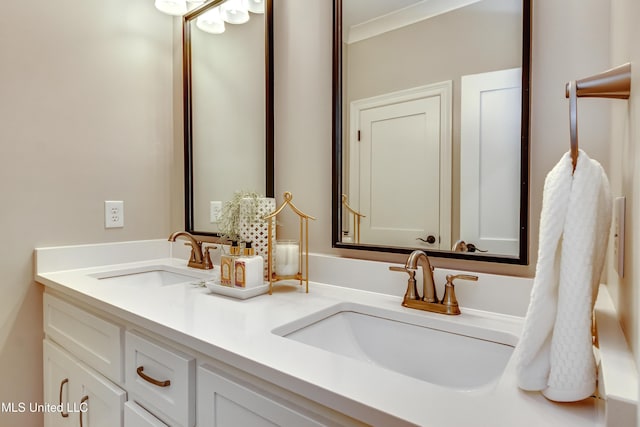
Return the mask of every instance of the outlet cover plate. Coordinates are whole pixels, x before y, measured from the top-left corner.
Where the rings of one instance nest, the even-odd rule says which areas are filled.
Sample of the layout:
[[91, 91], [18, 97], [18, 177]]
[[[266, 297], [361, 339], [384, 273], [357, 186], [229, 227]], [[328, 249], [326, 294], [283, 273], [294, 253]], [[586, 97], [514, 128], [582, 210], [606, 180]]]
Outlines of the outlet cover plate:
[[625, 237], [625, 219], [626, 197], [617, 197], [614, 201], [614, 212], [613, 216], [614, 226], [614, 266], [620, 278], [624, 277]]
[[105, 201], [105, 228], [120, 228], [124, 227], [124, 205], [123, 201]]
[[222, 201], [210, 201], [210, 223], [218, 223], [220, 219], [220, 217], [222, 210]]

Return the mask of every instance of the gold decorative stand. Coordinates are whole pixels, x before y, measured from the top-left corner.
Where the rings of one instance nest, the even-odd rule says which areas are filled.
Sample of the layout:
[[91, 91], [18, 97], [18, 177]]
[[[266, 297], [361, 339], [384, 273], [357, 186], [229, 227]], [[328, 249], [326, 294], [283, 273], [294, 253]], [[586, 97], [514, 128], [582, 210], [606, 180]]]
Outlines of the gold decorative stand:
[[355, 210], [348, 204], [346, 195], [342, 193], [342, 203], [348, 212], [352, 213], [354, 217], [353, 222], [354, 232], [354, 243], [360, 243], [360, 231], [361, 219], [366, 216]]
[[[264, 220], [268, 222], [268, 256], [267, 261], [268, 267], [269, 289], [269, 294], [272, 294], [273, 285], [277, 282], [283, 280], [294, 279], [299, 281], [301, 287], [304, 280], [306, 287], [306, 293], [308, 293], [308, 219], [315, 220], [316, 218], [306, 214], [300, 210], [292, 203], [293, 197], [290, 192], [284, 192], [284, 202], [273, 212], [263, 217]], [[274, 232], [273, 225], [276, 221], [271, 220], [281, 213], [286, 206], [289, 206], [292, 211], [299, 217], [299, 233], [298, 256], [298, 273], [289, 275], [280, 275], [276, 274], [274, 263], [274, 246], [272, 237]]]

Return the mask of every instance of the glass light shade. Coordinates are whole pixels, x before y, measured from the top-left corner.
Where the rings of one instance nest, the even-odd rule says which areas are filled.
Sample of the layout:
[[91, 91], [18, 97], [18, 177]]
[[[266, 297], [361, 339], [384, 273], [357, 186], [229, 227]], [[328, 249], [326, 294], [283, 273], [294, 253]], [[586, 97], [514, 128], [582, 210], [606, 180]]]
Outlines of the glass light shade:
[[222, 16], [225, 21], [231, 24], [241, 24], [246, 23], [250, 19], [249, 15], [248, 6], [248, 0], [229, 0], [220, 6]]
[[199, 29], [208, 33], [217, 34], [222, 34], [225, 30], [225, 24], [222, 18], [221, 13], [219, 7], [216, 7], [210, 10], [209, 10], [197, 18], [196, 24]]
[[248, 0], [248, 8], [250, 12], [258, 14], [264, 14], [265, 10], [265, 1], [263, 0]]
[[188, 12], [186, 0], [155, 0], [155, 7], [160, 11], [167, 14], [175, 16], [181, 16]]

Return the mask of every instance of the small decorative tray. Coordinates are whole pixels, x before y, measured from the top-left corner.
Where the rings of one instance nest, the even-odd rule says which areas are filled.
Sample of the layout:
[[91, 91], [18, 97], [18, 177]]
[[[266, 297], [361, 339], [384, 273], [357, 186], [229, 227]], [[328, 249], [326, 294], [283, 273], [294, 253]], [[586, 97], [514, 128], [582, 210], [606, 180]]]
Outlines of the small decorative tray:
[[268, 292], [269, 288], [269, 282], [265, 282], [265, 284], [256, 287], [248, 288], [243, 288], [228, 286], [221, 285], [219, 281], [208, 281], [204, 283], [208, 289], [213, 293], [219, 294], [235, 298], [241, 299], [245, 299], [260, 295]]

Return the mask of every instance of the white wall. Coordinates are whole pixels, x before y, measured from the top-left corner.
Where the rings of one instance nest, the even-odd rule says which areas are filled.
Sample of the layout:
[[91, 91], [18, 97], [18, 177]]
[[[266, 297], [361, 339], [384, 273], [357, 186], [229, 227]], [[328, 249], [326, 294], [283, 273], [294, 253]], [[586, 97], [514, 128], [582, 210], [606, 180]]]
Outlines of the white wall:
[[[173, 91], [172, 18], [157, 12], [149, 0], [69, 1], [32, 0], [3, 2], [0, 18], [0, 121], [0, 194], [2, 198], [0, 216], [3, 240], [0, 261], [2, 276], [0, 283], [0, 402], [42, 402], [42, 345], [41, 286], [34, 283], [32, 255], [34, 247], [43, 246], [155, 238], [169, 235], [172, 206], [182, 200], [172, 201], [171, 169], [173, 164]], [[125, 200], [125, 229], [104, 230], [103, 202], [110, 199]], [[1, 413], [0, 426], [42, 426], [41, 414], [11, 414]]]
[[640, 20], [640, 3], [636, 0], [611, 0], [612, 7], [611, 22], [612, 33], [611, 44], [611, 64], [616, 65], [631, 61], [632, 67], [631, 98], [627, 101], [610, 101], [613, 107], [612, 118], [612, 126], [609, 141], [612, 167], [609, 173], [613, 197], [626, 196], [625, 270], [623, 279], [619, 277], [614, 268], [613, 239], [610, 240], [609, 253], [608, 286], [621, 317], [621, 322], [627, 338], [637, 359], [637, 366], [640, 366], [640, 349], [638, 345], [640, 338], [640, 317], [638, 313], [640, 306], [640, 145], [640, 89], [640, 31], [638, 24]]

